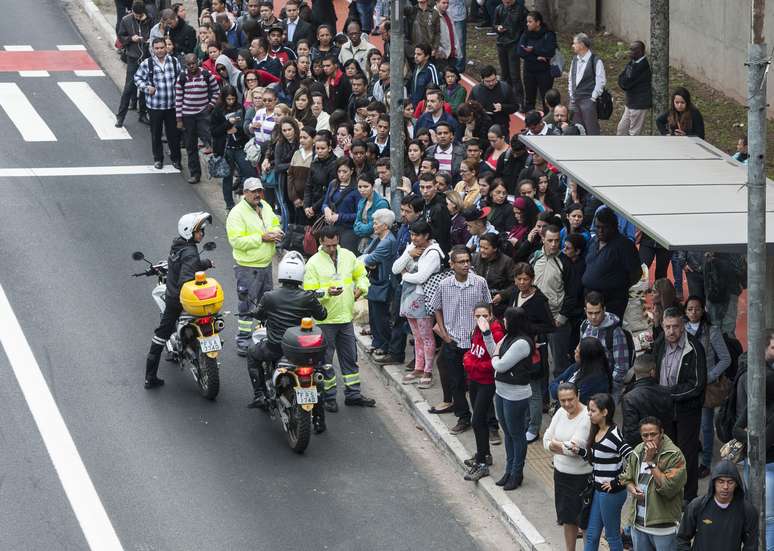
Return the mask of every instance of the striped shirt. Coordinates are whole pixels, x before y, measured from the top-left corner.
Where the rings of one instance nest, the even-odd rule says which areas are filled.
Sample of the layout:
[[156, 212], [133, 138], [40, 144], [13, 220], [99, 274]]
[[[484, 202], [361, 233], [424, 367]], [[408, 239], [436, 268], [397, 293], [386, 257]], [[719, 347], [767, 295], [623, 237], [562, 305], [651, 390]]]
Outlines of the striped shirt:
[[182, 119], [183, 116], [195, 115], [200, 113], [205, 110], [208, 106], [213, 107], [218, 99], [220, 92], [216, 79], [205, 70], [201, 68], [196, 75], [186, 74], [184, 85], [181, 85], [180, 78], [176, 81], [175, 90], [175, 101], [176, 115], [177, 119]]
[[603, 491], [601, 487], [606, 482], [610, 482], [612, 489], [611, 494], [625, 489], [621, 484], [618, 478], [622, 471], [625, 458], [632, 452], [632, 448], [623, 439], [617, 427], [611, 426], [600, 442], [594, 442], [590, 450], [581, 449], [580, 456], [589, 459], [592, 465], [595, 489]]
[[445, 330], [460, 349], [469, 349], [471, 345], [471, 338], [475, 325], [475, 320], [473, 316], [474, 306], [479, 302], [492, 303], [489, 289], [485, 279], [471, 272], [465, 282], [459, 282], [453, 274], [447, 277], [440, 282], [437, 290], [431, 299], [431, 308], [433, 312], [441, 310], [443, 314]]
[[[134, 76], [134, 81], [139, 90], [145, 93], [147, 108], [155, 110], [165, 110], [175, 108], [175, 86], [181, 67], [179, 62], [172, 55], [165, 55], [163, 62], [154, 55], [143, 61], [139, 66]], [[156, 92], [152, 95], [148, 95], [147, 90], [149, 86], [154, 86]]]
[[453, 144], [449, 144], [446, 151], [442, 151], [441, 146], [437, 144], [435, 152], [434, 157], [438, 162], [439, 164], [439, 170], [448, 172], [452, 174], [452, 160]]
[[268, 114], [266, 108], [262, 108], [257, 111], [255, 116], [252, 122], [255, 123], [261, 122], [261, 127], [255, 130], [255, 142], [261, 144], [270, 142], [272, 132], [274, 128], [275, 124], [273, 113]]

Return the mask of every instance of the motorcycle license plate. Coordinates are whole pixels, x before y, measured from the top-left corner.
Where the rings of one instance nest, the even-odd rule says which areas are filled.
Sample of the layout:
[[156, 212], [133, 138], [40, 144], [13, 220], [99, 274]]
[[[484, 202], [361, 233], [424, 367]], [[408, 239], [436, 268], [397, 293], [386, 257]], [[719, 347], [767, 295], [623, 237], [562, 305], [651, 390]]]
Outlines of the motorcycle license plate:
[[318, 401], [318, 394], [316, 388], [302, 388], [298, 387], [295, 389], [296, 395], [296, 400], [297, 404], [301, 405], [306, 404], [316, 404]]
[[199, 338], [201, 350], [204, 353], [219, 351], [222, 349], [222, 346], [220, 338], [217, 334], [209, 337], [203, 337]]

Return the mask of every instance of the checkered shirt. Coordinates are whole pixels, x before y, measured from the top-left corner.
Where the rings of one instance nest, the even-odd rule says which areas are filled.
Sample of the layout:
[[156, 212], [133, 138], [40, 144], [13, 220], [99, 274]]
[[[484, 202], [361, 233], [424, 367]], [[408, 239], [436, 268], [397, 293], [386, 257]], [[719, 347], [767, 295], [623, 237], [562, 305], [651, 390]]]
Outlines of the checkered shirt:
[[475, 305], [480, 302], [491, 303], [491, 296], [486, 280], [482, 277], [470, 272], [466, 282], [458, 282], [453, 274], [441, 281], [430, 303], [431, 308], [434, 312], [440, 309], [443, 313], [444, 325], [448, 334], [456, 343], [459, 348], [469, 349], [471, 345], [471, 338], [475, 325], [475, 320], [473, 314]]
[[[157, 89], [153, 96], [146, 94], [146, 104], [149, 109], [160, 110], [175, 109], [175, 87], [181, 68], [180, 62], [170, 55], [166, 55], [162, 66], [156, 57], [152, 56], [141, 63], [134, 76], [134, 81], [139, 90], [145, 93], [148, 87], [152, 85]], [[149, 64], [152, 63], [153, 70], [152, 79]]]

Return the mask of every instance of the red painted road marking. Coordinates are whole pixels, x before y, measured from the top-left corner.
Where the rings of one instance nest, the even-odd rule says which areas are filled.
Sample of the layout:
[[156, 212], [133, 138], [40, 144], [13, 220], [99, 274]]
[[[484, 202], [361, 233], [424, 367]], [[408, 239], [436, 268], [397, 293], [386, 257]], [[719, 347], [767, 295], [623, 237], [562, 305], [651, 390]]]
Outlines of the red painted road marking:
[[0, 72], [11, 72], [39, 70], [54, 72], [84, 70], [96, 70], [100, 68], [86, 51], [44, 51], [0, 51]]

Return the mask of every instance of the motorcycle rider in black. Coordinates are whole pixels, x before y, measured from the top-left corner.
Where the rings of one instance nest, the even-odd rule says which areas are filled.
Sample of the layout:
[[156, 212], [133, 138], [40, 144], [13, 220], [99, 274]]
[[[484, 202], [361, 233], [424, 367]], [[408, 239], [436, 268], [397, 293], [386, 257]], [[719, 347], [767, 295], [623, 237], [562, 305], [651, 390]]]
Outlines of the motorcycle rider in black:
[[194, 279], [195, 273], [213, 267], [211, 260], [204, 260], [200, 258], [197, 244], [204, 238], [204, 229], [207, 223], [212, 223], [212, 216], [206, 212], [196, 212], [187, 214], [181, 217], [178, 223], [178, 237], [173, 240], [168, 259], [168, 269], [166, 283], [165, 301], [166, 305], [159, 325], [154, 332], [150, 349], [146, 361], [145, 388], [150, 389], [164, 385], [164, 380], [157, 377], [157, 373], [161, 355], [167, 339], [175, 332], [177, 321], [183, 309], [180, 300], [180, 291], [183, 284]]
[[[278, 267], [278, 280], [280, 287], [264, 294], [255, 310], [251, 311], [248, 315], [265, 322], [267, 330], [267, 338], [249, 348], [247, 358], [248, 373], [254, 390], [254, 398], [247, 408], [263, 408], [265, 404], [265, 381], [261, 361], [274, 362], [282, 357], [281, 341], [287, 328], [298, 326], [304, 317], [312, 317], [319, 321], [327, 318], [327, 312], [312, 291], [307, 291], [302, 288], [305, 267], [303, 257], [294, 250], [285, 254]], [[325, 430], [324, 417], [322, 408], [314, 407], [314, 426], [317, 433]]]

